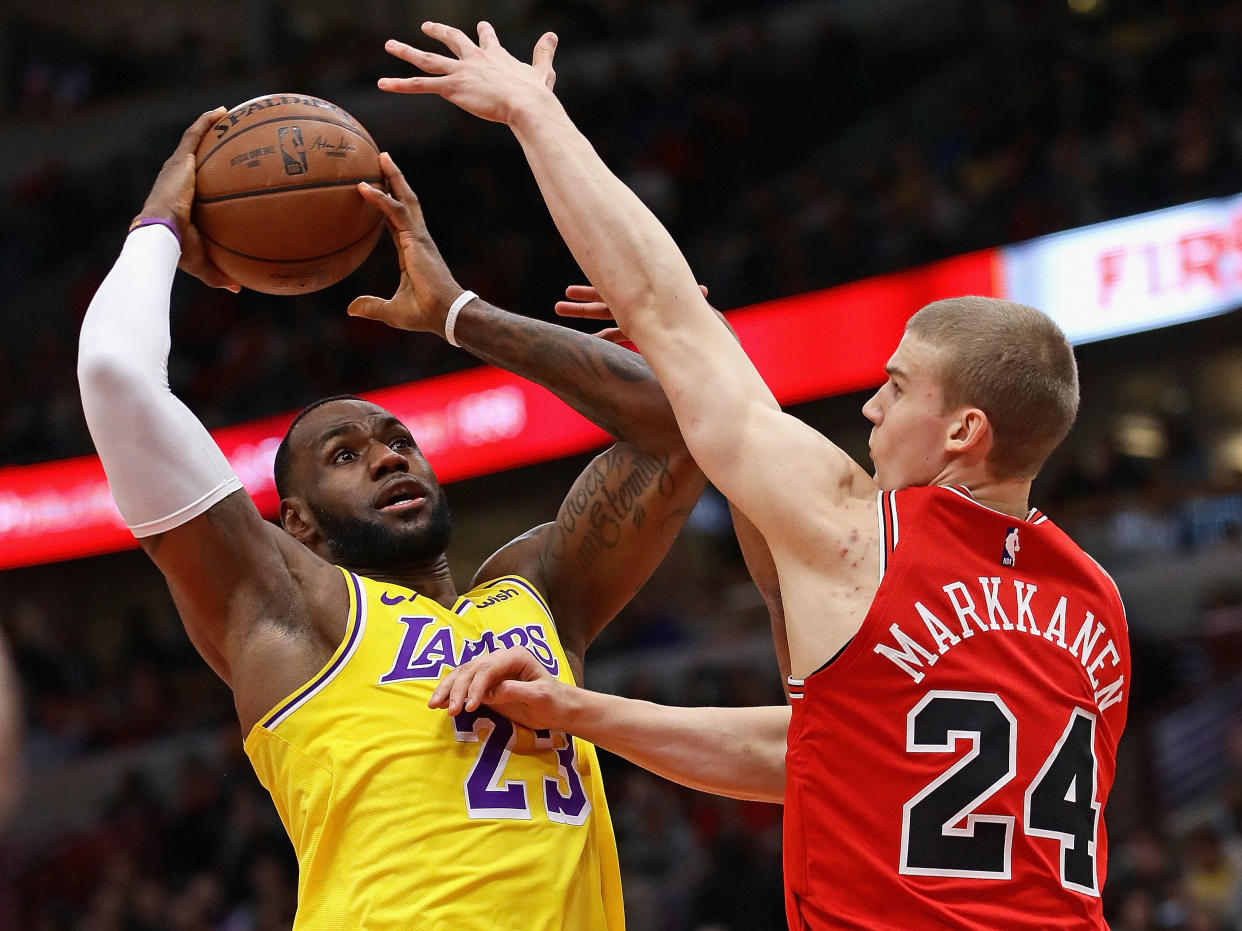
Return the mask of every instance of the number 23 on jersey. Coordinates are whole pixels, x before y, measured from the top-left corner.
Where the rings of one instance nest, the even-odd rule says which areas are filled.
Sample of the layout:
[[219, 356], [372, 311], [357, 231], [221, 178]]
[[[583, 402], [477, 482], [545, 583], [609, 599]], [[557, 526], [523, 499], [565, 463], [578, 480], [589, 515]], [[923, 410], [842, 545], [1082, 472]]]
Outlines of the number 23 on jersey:
[[[520, 779], [505, 779], [504, 773], [514, 747], [516, 728], [507, 718], [486, 707], [473, 712], [462, 711], [454, 719], [454, 736], [458, 742], [476, 742], [480, 744], [474, 763], [463, 784], [467, 814], [472, 819], [491, 818], [529, 820], [532, 816], [527, 781]], [[535, 747], [553, 752], [556, 759], [556, 775], [544, 774], [541, 781], [544, 810], [549, 821], [571, 825], [583, 825], [590, 813], [591, 808], [577, 765], [574, 738], [560, 731], [535, 730]]]

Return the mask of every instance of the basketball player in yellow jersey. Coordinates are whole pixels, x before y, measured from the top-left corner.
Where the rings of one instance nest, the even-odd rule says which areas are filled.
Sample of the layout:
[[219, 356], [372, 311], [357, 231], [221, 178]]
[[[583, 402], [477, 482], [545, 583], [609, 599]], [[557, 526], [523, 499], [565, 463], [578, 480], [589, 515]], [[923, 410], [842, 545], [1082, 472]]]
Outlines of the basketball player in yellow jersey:
[[585, 468], [553, 519], [500, 548], [460, 594], [444, 557], [452, 526], [443, 491], [407, 428], [384, 409], [349, 396], [313, 404], [292, 423], [276, 457], [281, 526], [264, 521], [208, 433], [167, 388], [169, 291], [178, 266], [216, 287], [237, 287], [207, 260], [190, 218], [196, 145], [222, 111], [213, 111], [192, 125], [157, 179], [118, 260], [93, 299], [80, 335], [79, 377], [87, 420], [121, 513], [166, 579], [189, 635], [209, 665], [232, 687], [248, 753], [279, 809], [301, 865], [296, 929], [590, 931], [623, 927], [616, 849], [592, 747], [558, 732], [530, 732], [485, 709], [454, 719], [426, 707], [439, 676], [472, 656], [504, 646], [524, 646], [551, 675], [581, 683], [584, 650], [660, 562], [703, 487], [662, 392], [639, 356], [603, 340], [504, 312], [463, 291], [442, 261], [423, 223], [417, 200], [389, 157], [381, 158], [389, 193], [360, 185], [361, 195], [382, 208], [396, 243], [403, 276], [393, 299], [358, 298], [349, 311], [404, 329], [429, 332], [546, 387], [618, 440]]

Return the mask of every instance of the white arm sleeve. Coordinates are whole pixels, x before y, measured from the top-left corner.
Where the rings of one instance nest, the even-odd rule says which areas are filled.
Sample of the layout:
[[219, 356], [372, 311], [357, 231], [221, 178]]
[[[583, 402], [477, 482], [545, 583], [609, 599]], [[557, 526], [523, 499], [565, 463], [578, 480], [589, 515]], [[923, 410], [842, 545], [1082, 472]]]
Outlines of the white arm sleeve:
[[85, 417], [117, 505], [133, 534], [140, 538], [168, 531], [197, 516], [243, 485], [206, 429], [168, 387], [167, 362], [171, 342], [169, 321], [170, 291], [180, 253], [176, 237], [164, 226], [152, 225], [129, 233], [119, 258], [93, 298], [83, 322], [79, 344], [78, 375]]

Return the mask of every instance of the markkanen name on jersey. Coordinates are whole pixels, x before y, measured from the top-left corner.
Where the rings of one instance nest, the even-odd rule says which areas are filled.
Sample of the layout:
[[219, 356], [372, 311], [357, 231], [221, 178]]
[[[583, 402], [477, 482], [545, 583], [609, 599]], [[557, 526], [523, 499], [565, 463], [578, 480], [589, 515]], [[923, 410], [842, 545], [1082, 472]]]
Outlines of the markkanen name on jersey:
[[[1101, 642], [1107, 631], [1090, 610], [1074, 613], [1070, 628], [1077, 631], [1070, 640], [1067, 629], [1070, 607], [1068, 597], [1061, 595], [1049, 616], [1036, 618], [1031, 605], [1037, 586], [1015, 579], [1005, 586], [1000, 578], [983, 576], [973, 590], [962, 580], [943, 586], [956, 630], [920, 601], [915, 602], [912, 610], [920, 620], [932, 642], [926, 646], [896, 622], [889, 627], [893, 643], [876, 643], [872, 651], [888, 659], [919, 683], [943, 654], [967, 638], [999, 631], [1037, 638], [1066, 651], [1081, 663], [1095, 692], [1094, 698], [1099, 711], [1122, 700], [1124, 675], [1101, 687], [1097, 676], [1107, 666], [1114, 667], [1120, 663], [1120, 657], [1111, 635]], [[985, 607], [986, 619], [978, 612], [976, 594]]]

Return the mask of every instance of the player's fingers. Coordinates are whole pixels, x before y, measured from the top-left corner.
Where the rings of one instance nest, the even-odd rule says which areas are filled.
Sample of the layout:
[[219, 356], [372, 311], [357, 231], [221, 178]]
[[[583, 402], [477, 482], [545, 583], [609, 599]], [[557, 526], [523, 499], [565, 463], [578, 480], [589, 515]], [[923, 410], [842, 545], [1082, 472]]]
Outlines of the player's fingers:
[[362, 197], [379, 208], [389, 222], [390, 229], [394, 232], [403, 229], [408, 229], [411, 225], [409, 206], [382, 189], [367, 182], [360, 182], [357, 188]]
[[347, 312], [348, 316], [370, 319], [383, 319], [383, 308], [390, 302], [376, 296], [364, 295], [356, 298], [348, 305]]
[[553, 67], [553, 59], [558, 41], [556, 34], [552, 32], [546, 32], [540, 38], [535, 46], [532, 57], [532, 65], [536, 71], [543, 76], [546, 85], [550, 88], [554, 85], [556, 76]]
[[209, 283], [211, 287], [227, 290], [235, 294], [240, 293], [241, 285], [234, 281], [228, 276], [222, 272], [216, 270], [211, 281]]
[[612, 314], [607, 305], [601, 302], [559, 301], [554, 304], [554, 311], [561, 316], [585, 319], [612, 319]]
[[480, 48], [486, 49], [491, 48], [503, 48], [498, 38], [496, 31], [490, 22], [484, 21], [480, 21], [477, 25], [478, 43]]
[[628, 336], [618, 327], [610, 327], [599, 331], [594, 335], [598, 338], [614, 343], [630, 342]]
[[459, 669], [449, 689], [446, 707], [450, 713], [455, 715], [464, 710], [469, 711], [477, 710], [478, 704], [471, 706], [469, 700], [473, 683], [480, 674], [480, 663], [475, 660]]
[[381, 90], [395, 93], [418, 94], [442, 94], [444, 90], [444, 77], [418, 77], [396, 78], [383, 77], [377, 80], [377, 85]]
[[183, 133], [177, 149], [178, 154], [195, 151], [199, 144], [210, 128], [227, 111], [225, 107], [221, 106], [201, 114]]
[[358, 189], [363, 198], [376, 205], [384, 216], [386, 227], [395, 244], [400, 249], [399, 235], [408, 228], [408, 214], [401, 204], [384, 191], [366, 182], [360, 182]]
[[200, 269], [197, 275], [207, 286], [214, 288], [228, 290], [235, 294], [240, 292], [241, 286], [213, 266], [205, 269]]
[[464, 54], [475, 47], [473, 42], [462, 30], [441, 23], [433, 22], [424, 22], [421, 27], [424, 34], [441, 42], [460, 58]]
[[489, 693], [493, 691], [493, 685], [498, 677], [498, 672], [490, 665], [483, 665], [475, 671], [465, 692], [463, 708], [467, 711], [476, 711], [480, 705], [489, 700]]
[[440, 75], [451, 73], [459, 64], [457, 60], [449, 57], [421, 49], [390, 39], [385, 45], [385, 50], [391, 54], [429, 74]]
[[188, 273], [196, 277], [209, 287], [229, 290], [234, 293], [240, 293], [241, 286], [208, 259], [203, 249], [201, 238], [196, 229], [191, 225], [183, 229], [183, 250], [178, 266]]
[[566, 287], [565, 292], [566, 297], [573, 301], [586, 302], [597, 302], [602, 301], [602, 297], [594, 286], [588, 284], [586, 285], [571, 285]]
[[458, 669], [451, 669], [437, 684], [427, 702], [429, 708], [443, 708], [447, 707], [447, 702], [453, 681], [458, 673]]
[[464, 709], [473, 712], [480, 704], [493, 702], [505, 684], [537, 678], [538, 674], [532, 654], [524, 648], [512, 646], [478, 657], [466, 665], [472, 679], [463, 693]]
[[[602, 302], [602, 297], [594, 286], [588, 284], [568, 285], [565, 290], [566, 297], [572, 301], [581, 302]], [[700, 284], [698, 286], [702, 294], [706, 297], [710, 291], [707, 286]]]
[[389, 153], [385, 152], [379, 156], [380, 167], [391, 193], [411, 211], [421, 213], [421, 207], [417, 196]]

